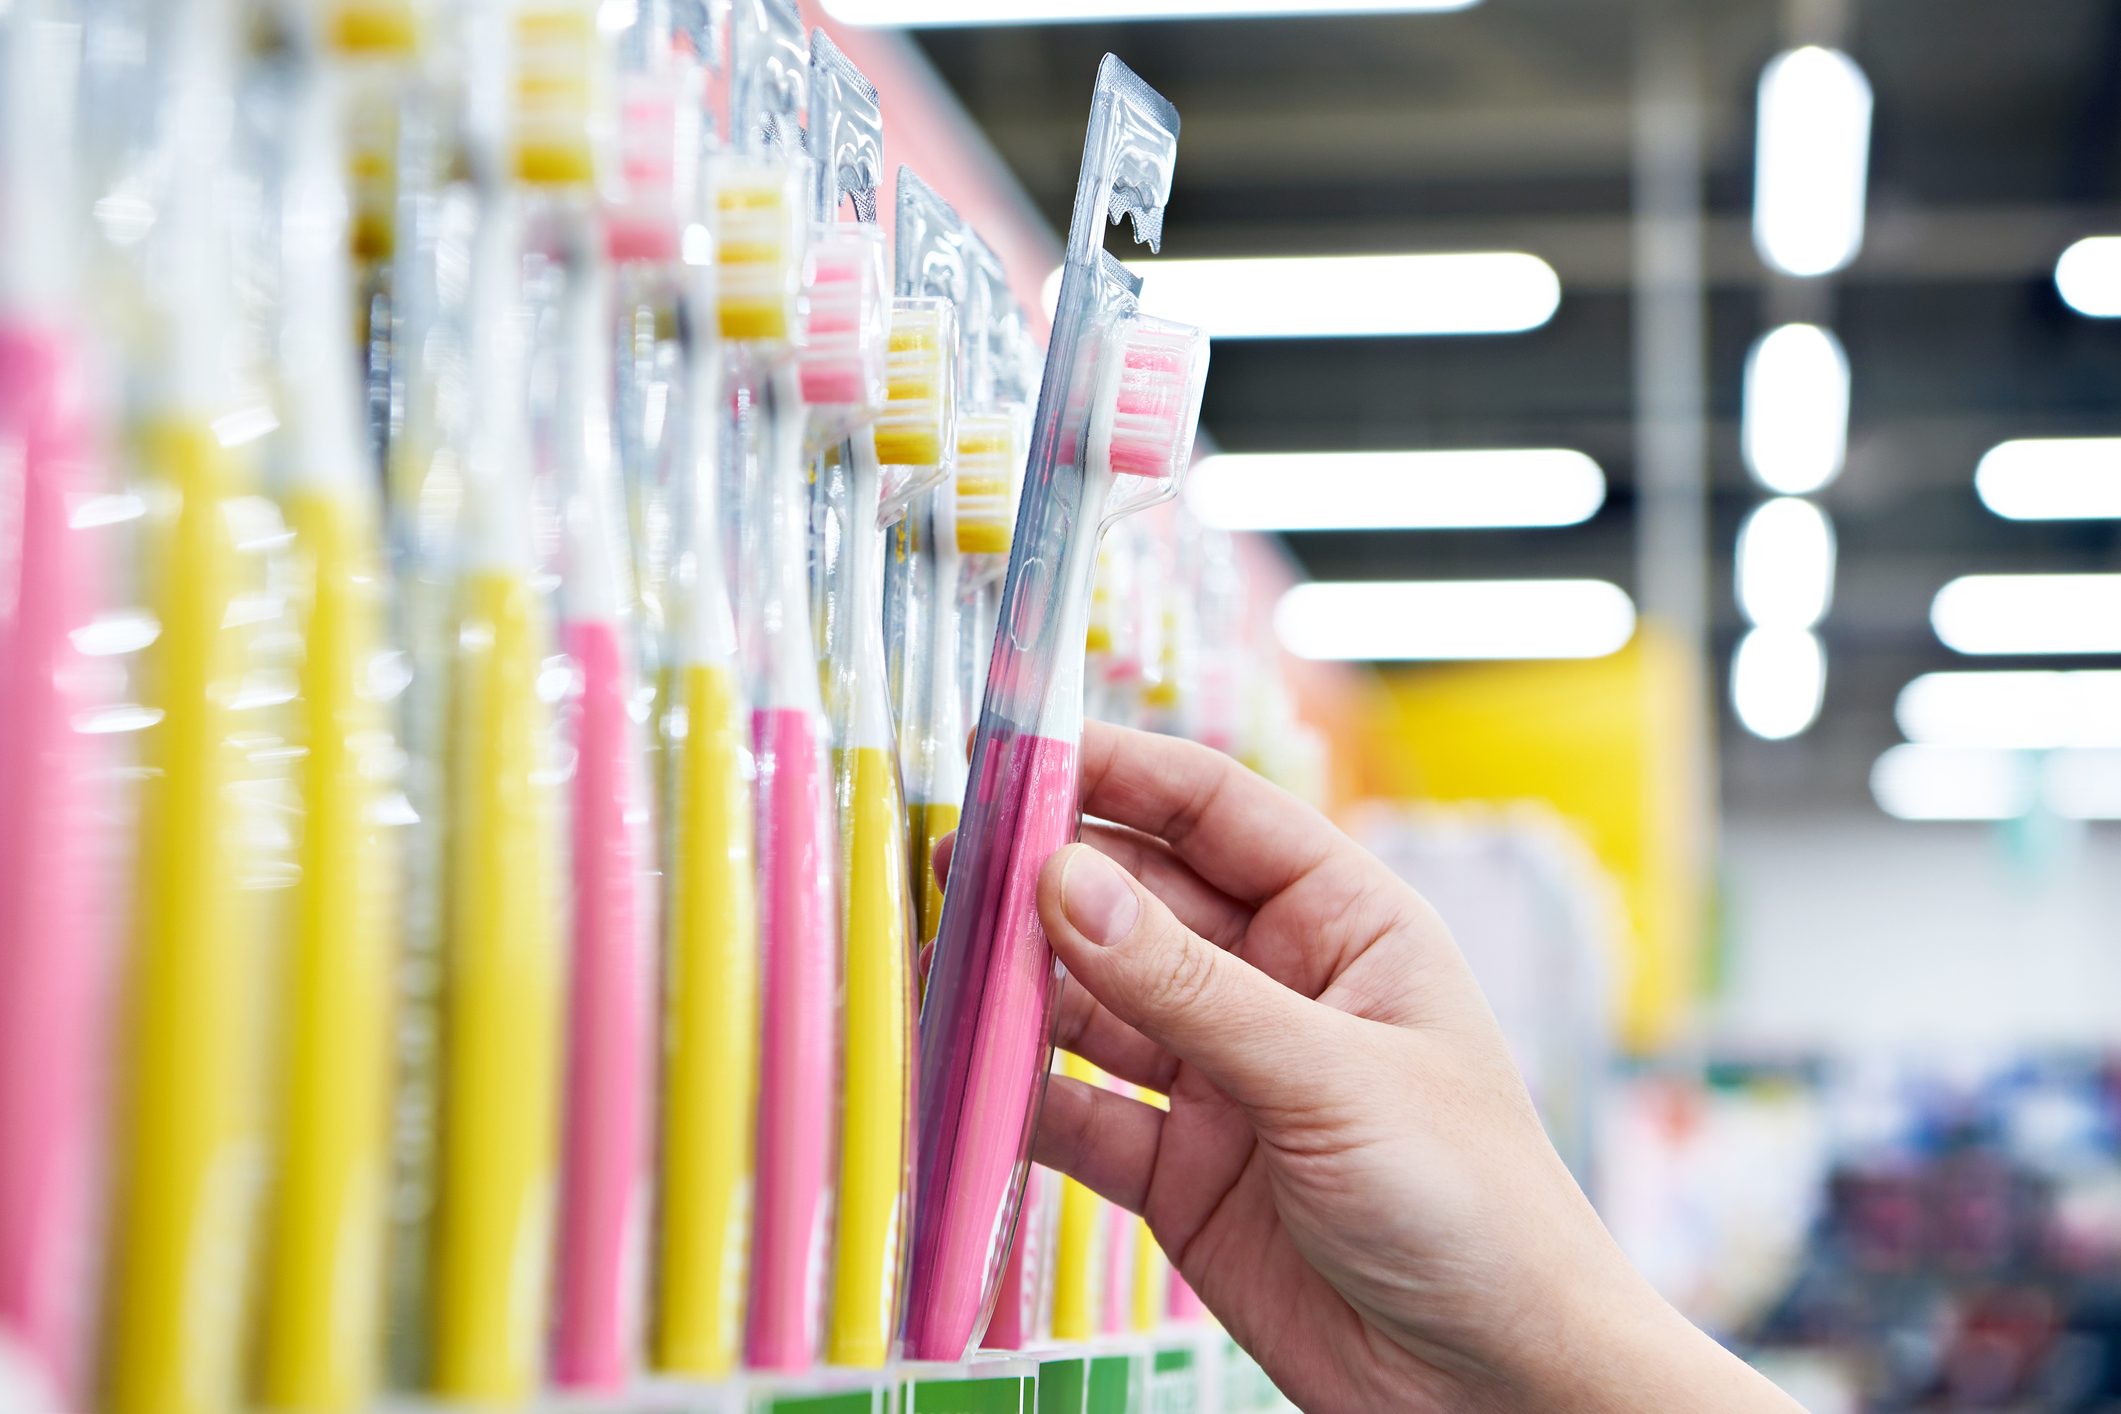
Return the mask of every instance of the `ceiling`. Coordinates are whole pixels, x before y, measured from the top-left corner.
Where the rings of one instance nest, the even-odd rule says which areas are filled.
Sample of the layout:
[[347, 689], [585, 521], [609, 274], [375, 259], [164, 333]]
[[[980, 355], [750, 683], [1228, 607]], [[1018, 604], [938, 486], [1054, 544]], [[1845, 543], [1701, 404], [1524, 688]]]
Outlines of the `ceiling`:
[[1823, 628], [1830, 672], [1821, 722], [1791, 743], [1757, 742], [1720, 708], [1726, 804], [1865, 803], [1868, 763], [1895, 739], [1894, 695], [1918, 671], [1957, 666], [2076, 666], [2068, 660], [1968, 662], [1938, 644], [1927, 622], [1930, 598], [1949, 577], [1973, 571], [2120, 569], [2121, 524], [2005, 522], [1982, 509], [1971, 486], [1978, 455], [2007, 436], [2121, 432], [2121, 325], [2074, 316], [2053, 292], [2053, 260], [2077, 235], [2121, 229], [2121, 4], [2089, 0], [1852, 0], [1841, 42], [1864, 67], [1876, 92], [1868, 236], [1856, 264], [1823, 287], [1771, 280], [1750, 244], [1754, 86], [1761, 67], [1792, 33], [1780, 0], [1491, 0], [1456, 14], [925, 31], [916, 39], [1052, 223], [1066, 224], [1090, 77], [1101, 52], [1115, 51], [1178, 104], [1185, 124], [1164, 249], [1175, 256], [1517, 247], [1543, 255], [1562, 276], [1563, 304], [1545, 328], [1503, 337], [1219, 343], [1203, 422], [1226, 450], [1564, 445], [1585, 449], [1607, 470], [1609, 502], [1589, 524], [1560, 530], [1299, 535], [1289, 547], [1317, 578], [1587, 575], [1636, 582], [1630, 220], [1633, 59], [1650, 29], [1693, 36], [1703, 98], [1715, 690], [1742, 625], [1731, 596], [1731, 550], [1740, 518], [1761, 498], [1739, 459], [1737, 424], [1745, 350], [1767, 324], [1796, 313], [1834, 325], [1853, 368], [1849, 462], [1821, 499], [1837, 525], [1840, 561], [1835, 603]]

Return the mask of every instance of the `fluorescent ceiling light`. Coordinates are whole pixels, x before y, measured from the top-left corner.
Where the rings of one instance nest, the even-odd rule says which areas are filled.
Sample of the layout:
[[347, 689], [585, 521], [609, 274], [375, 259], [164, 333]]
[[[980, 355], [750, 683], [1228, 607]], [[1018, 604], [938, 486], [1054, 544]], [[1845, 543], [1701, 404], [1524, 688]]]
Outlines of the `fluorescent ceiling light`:
[[1841, 269], [1855, 257], [1863, 237], [1872, 95], [1863, 72], [1845, 53], [1808, 46], [1779, 56], [1764, 69], [1758, 91], [1754, 235], [1757, 248], [1768, 263], [1790, 275], [1815, 276]]
[[1303, 531], [1367, 529], [1447, 529], [1575, 525], [1589, 519], [1603, 503], [1607, 487], [1600, 466], [1583, 452], [1566, 449], [1217, 454], [1203, 460], [1189, 475], [1186, 494], [1189, 507], [1205, 524], [1231, 530]]
[[[1195, 260], [1157, 259], [1127, 263], [1143, 280], [1141, 307], [1148, 314], [1202, 327], [1216, 338], [1308, 338], [1505, 333], [1525, 331], [1545, 324], [1559, 306], [1560, 282], [1552, 267], [1540, 257], [1518, 251], [1344, 256], [1258, 257]], [[1060, 277], [1058, 269], [1049, 276], [1044, 291], [1048, 311], [1055, 307]]]
[[1896, 704], [1896, 718], [1907, 739], [1917, 744], [2002, 749], [2121, 748], [2121, 670], [2081, 670], [2077, 671], [1959, 671], [1926, 673], [1904, 686]]
[[1753, 624], [1767, 628], [1810, 629], [1824, 617], [1831, 600], [1835, 568], [1835, 538], [1829, 520], [1815, 504], [1797, 497], [1779, 497], [1761, 504], [1749, 515], [1740, 532], [1736, 552], [1737, 596], [1742, 610]]
[[1754, 735], [1773, 741], [1799, 735], [1816, 720], [1823, 700], [1826, 655], [1816, 635], [1799, 628], [1753, 628], [1741, 639], [1733, 659], [1731, 686], [1733, 707], [1742, 725]]
[[2028, 813], [2038, 796], [2038, 772], [2034, 759], [2012, 752], [1908, 744], [1891, 747], [1878, 758], [1871, 773], [1872, 796], [1886, 813], [1904, 820], [1986, 820], [2014, 818]]
[[1741, 440], [1747, 466], [1766, 488], [1785, 494], [1806, 494], [1822, 488], [1840, 472], [1845, 461], [1850, 390], [1850, 368], [1842, 345], [1829, 330], [1811, 324], [1787, 324], [1772, 330], [1755, 343], [1748, 356], [1744, 374]]
[[2121, 317], [2121, 237], [2103, 236], [2080, 239], [2065, 250], [2057, 262], [2054, 277], [2058, 292], [2071, 308], [2084, 315], [2103, 318]]
[[1480, 0], [1148, 0], [825, 0], [826, 14], [844, 23], [866, 26], [927, 27], [980, 25], [991, 26], [1108, 20], [1212, 19], [1246, 17], [1443, 12], [1469, 8]]
[[2002, 820], [2024, 816], [2038, 807], [2068, 819], [2121, 819], [2121, 750], [2061, 750], [2042, 755], [1991, 748], [1907, 744], [1888, 749], [1875, 763], [1872, 774], [1873, 797], [1887, 813], [1907, 820]]
[[1634, 604], [1619, 586], [1598, 580], [1314, 582], [1291, 587], [1276, 606], [1275, 623], [1283, 644], [1299, 657], [1353, 661], [1600, 658], [1621, 649], [1632, 636], [1635, 620]]
[[1945, 645], [1966, 654], [2089, 654], [2121, 652], [2121, 574], [1966, 575], [1945, 585], [1934, 599], [1931, 614], [1934, 629]]
[[2089, 519], [2121, 518], [2121, 438], [2048, 438], [2007, 440], [1985, 453], [1977, 467], [1974, 484], [1982, 502], [1997, 515], [2016, 520]]

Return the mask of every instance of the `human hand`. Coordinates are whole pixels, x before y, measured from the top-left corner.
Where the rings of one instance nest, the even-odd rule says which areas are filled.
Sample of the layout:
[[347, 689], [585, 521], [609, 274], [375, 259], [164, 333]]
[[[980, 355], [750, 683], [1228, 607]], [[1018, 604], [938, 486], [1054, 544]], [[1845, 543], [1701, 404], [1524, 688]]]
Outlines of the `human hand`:
[[1049, 939], [1068, 971], [1055, 1041], [1116, 1076], [1168, 1095], [1169, 1111], [1056, 1074], [1049, 1082], [1034, 1157], [1142, 1216], [1180, 1273], [1283, 1391], [1307, 1410], [1794, 1408], [1777, 1390], [1678, 1316], [1626, 1263], [1548, 1142], [1492, 1014], [1444, 925], [1415, 892], [1313, 810], [1216, 752], [1174, 739], [1092, 723], [1083, 741], [1083, 809], [1100, 820], [1043, 868], [1038, 907]]

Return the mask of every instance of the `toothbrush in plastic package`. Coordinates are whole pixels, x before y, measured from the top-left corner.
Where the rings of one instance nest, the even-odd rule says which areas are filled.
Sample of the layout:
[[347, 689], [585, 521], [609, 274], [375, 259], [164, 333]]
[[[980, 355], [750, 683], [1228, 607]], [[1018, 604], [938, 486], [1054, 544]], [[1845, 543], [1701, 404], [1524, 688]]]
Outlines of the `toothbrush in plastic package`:
[[1136, 239], [1157, 244], [1175, 156], [1178, 117], [1171, 105], [1111, 55], [1099, 69], [1057, 308], [995, 648], [971, 762], [968, 801], [922, 1010], [916, 1196], [904, 1345], [911, 1359], [958, 1360], [981, 1333], [1002, 1278], [1046, 1070], [1057, 971], [1035, 911], [1039, 868], [1077, 832], [1086, 619], [1099, 536], [1109, 521], [1174, 494], [1189, 457], [1206, 365], [1206, 335], [1137, 313], [1138, 280], [1101, 249], [1105, 219], [1131, 218]]

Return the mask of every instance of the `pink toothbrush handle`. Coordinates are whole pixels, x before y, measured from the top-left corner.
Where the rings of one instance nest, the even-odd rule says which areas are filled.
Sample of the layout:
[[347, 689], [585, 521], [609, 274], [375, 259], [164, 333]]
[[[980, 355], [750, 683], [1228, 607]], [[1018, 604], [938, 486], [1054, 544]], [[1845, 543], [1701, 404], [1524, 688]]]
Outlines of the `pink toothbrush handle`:
[[922, 1015], [919, 1153], [905, 1338], [906, 1354], [913, 1359], [958, 1361], [980, 1334], [1000, 1285], [1048, 1055], [1050, 1008], [1056, 992], [1056, 968], [1036, 912], [1037, 875], [1050, 856], [1075, 837], [1078, 825], [1079, 756], [1074, 742], [1026, 734], [1010, 742], [996, 740], [983, 757], [973, 801], [988, 843], [956, 857]]
[[828, 1173], [834, 1121], [839, 926], [833, 903], [834, 820], [824, 759], [824, 724], [819, 715], [802, 709], [768, 708], [753, 713], [758, 776], [763, 1012], [753, 1245], [745, 1358], [754, 1369], [805, 1370], [816, 1358], [826, 1238]]
[[95, 1273], [93, 1219], [99, 1172], [100, 1033], [107, 982], [108, 886], [103, 795], [111, 775], [107, 736], [84, 734], [76, 724], [101, 701], [100, 682], [110, 670], [83, 655], [72, 634], [92, 620], [101, 600], [104, 567], [91, 535], [69, 525], [71, 510], [96, 490], [85, 382], [76, 349], [46, 330], [0, 327], [0, 466], [0, 492], [15, 503], [0, 510], [0, 525], [13, 524], [11, 575], [0, 583], [0, 779], [9, 783], [0, 801], [0, 1329], [29, 1352], [67, 1407], [84, 1407], [81, 1360]]
[[614, 624], [590, 621], [566, 624], [562, 641], [583, 675], [576, 734], [577, 762], [573, 815], [573, 950], [554, 1363], [559, 1384], [613, 1390], [627, 1381], [635, 1342], [641, 1265], [634, 1250], [641, 1238], [649, 1148], [647, 1119], [652, 985], [644, 922], [649, 903], [643, 886], [645, 802], [641, 801], [620, 645]]

